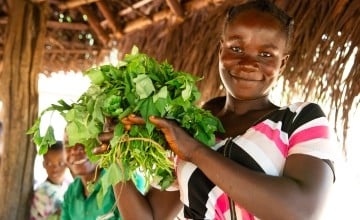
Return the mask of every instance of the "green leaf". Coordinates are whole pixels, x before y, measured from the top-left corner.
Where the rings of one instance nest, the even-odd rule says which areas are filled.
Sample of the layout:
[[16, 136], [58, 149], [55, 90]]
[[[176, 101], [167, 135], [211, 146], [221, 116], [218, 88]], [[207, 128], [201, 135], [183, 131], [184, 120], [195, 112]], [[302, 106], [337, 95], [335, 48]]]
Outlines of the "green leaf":
[[145, 119], [146, 123], [146, 127], [149, 133], [151, 133], [155, 127], [151, 122], [150, 124], [149, 117], [152, 116], [160, 116], [160, 113], [155, 106], [155, 105], [152, 98], [150, 96], [149, 98], [143, 99], [139, 109], [140, 112], [142, 117]]
[[40, 120], [41, 122], [40, 118], [37, 118], [34, 123], [32, 127], [25, 133], [28, 134], [32, 134], [38, 131], [40, 126]]
[[155, 102], [160, 98], [166, 99], [168, 97], [168, 93], [167, 86], [163, 86], [157, 93], [153, 95], [153, 101]]
[[188, 100], [191, 96], [192, 89], [192, 85], [188, 82], [186, 82], [185, 84], [185, 88], [186, 89], [182, 90], [182, 97], [184, 100]]
[[133, 80], [136, 86], [136, 94], [142, 99], [149, 97], [155, 90], [154, 86], [151, 80], [147, 75], [143, 74], [142, 74], [140, 75], [139, 75], [135, 78]]
[[93, 68], [88, 70], [85, 72], [85, 76], [86, 75], [89, 77], [93, 84], [97, 85], [101, 85], [104, 82], [105, 78], [103, 73], [100, 69], [96, 68]]
[[131, 51], [131, 55], [135, 55], [139, 54], [139, 50], [138, 47], [134, 46], [133, 46]]
[[56, 143], [56, 140], [54, 134], [54, 130], [52, 126], [49, 126], [47, 129], [45, 134], [41, 141], [39, 151], [38, 153], [41, 155], [45, 154], [50, 146]]

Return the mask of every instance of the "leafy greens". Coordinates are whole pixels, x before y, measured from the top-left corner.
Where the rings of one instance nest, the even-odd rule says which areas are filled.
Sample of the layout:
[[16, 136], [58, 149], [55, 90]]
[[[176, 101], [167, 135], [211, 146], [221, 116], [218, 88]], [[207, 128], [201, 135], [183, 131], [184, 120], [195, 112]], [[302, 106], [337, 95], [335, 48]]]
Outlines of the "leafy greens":
[[[195, 83], [198, 79], [187, 73], [174, 70], [172, 66], [166, 62], [160, 63], [145, 54], [140, 53], [135, 46], [130, 54], [126, 54], [123, 60], [119, 62], [118, 66], [104, 65], [84, 71], [91, 80], [91, 85], [76, 102], [70, 105], [61, 100], [44, 110], [27, 133], [33, 135], [33, 141], [39, 148], [39, 154], [44, 154], [50, 145], [55, 143], [53, 127], [49, 126], [44, 136], [41, 136], [40, 131], [41, 116], [47, 111], [58, 111], [65, 119], [67, 123], [66, 129], [70, 147], [81, 142], [86, 148], [86, 152], [90, 160], [109, 171], [103, 178], [103, 184], [108, 185], [131, 179], [139, 170], [144, 174], [147, 184], [154, 181], [163, 189], [167, 188], [174, 181], [173, 172], [173, 163], [169, 158], [170, 152], [166, 148], [166, 142], [161, 132], [155, 129], [154, 125], [149, 122], [148, 118], [152, 115], [174, 120], [191, 134], [199, 141], [209, 146], [215, 144], [215, 131], [223, 132], [224, 130], [219, 120], [208, 111], [200, 108], [195, 105], [200, 95]], [[146, 126], [132, 126], [131, 130], [126, 131], [122, 123], [117, 124], [114, 131], [114, 135], [109, 144], [109, 151], [100, 155], [93, 154], [92, 150], [99, 145], [98, 136], [103, 130], [105, 118], [114, 118], [118, 120], [130, 114], [135, 114], [145, 118]]]

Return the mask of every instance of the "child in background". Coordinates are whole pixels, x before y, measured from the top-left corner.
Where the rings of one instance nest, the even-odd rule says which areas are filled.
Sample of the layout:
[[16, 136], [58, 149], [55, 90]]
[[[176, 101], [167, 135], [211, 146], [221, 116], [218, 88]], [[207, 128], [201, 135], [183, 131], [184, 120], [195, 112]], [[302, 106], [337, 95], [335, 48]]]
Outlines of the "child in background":
[[47, 153], [43, 156], [43, 166], [46, 170], [48, 176], [46, 180], [35, 190], [33, 198], [30, 212], [31, 220], [48, 219], [46, 220], [60, 219], [61, 207], [63, 201], [63, 197], [65, 192], [67, 188], [70, 183], [70, 181], [65, 178], [65, 172], [67, 168], [65, 161], [65, 157], [63, 144], [61, 141], [57, 141], [56, 143], [49, 148]]

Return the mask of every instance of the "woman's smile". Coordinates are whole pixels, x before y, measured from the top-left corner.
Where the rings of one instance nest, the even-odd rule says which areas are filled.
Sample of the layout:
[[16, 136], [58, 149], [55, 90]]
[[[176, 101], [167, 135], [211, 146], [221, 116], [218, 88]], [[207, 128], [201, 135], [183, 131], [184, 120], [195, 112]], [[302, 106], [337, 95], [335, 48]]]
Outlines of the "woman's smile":
[[238, 73], [240, 72], [235, 73], [233, 72], [229, 72], [229, 75], [236, 80], [238, 80], [254, 82], [262, 81], [261, 75], [252, 73], [249, 74], [249, 73], [242, 72]]
[[83, 159], [76, 160], [71, 162], [72, 165], [79, 165], [84, 163], [88, 161], [88, 159], [87, 158], [83, 158]]

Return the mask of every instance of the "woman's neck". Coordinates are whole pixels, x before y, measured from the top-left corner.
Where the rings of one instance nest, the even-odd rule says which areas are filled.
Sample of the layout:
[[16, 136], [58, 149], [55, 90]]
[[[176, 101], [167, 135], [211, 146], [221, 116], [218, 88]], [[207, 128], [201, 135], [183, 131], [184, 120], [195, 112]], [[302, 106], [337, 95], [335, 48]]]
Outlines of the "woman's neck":
[[255, 111], [269, 109], [276, 107], [269, 99], [268, 95], [256, 99], [248, 100], [239, 100], [234, 98], [229, 95], [227, 95], [225, 104], [220, 114], [226, 114], [230, 113], [238, 115], [244, 115], [250, 112]]
[[84, 192], [85, 196], [88, 196], [89, 194], [89, 190], [88, 192], [87, 186], [89, 183], [93, 183], [92, 184], [96, 183], [100, 176], [100, 169], [95, 169], [94, 171], [86, 175], [83, 175], [80, 177], [83, 185], [84, 187]]

